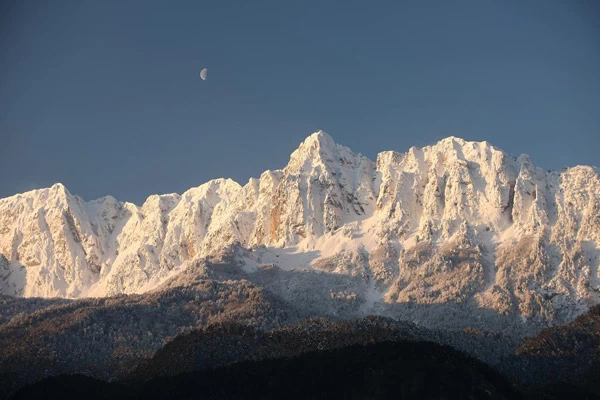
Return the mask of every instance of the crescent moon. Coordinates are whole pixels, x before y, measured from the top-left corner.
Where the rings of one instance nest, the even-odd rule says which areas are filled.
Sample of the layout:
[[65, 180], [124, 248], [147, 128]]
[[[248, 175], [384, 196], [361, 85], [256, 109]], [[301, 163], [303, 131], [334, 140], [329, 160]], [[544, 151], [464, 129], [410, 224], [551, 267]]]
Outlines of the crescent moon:
[[202, 69], [200, 73], [200, 77], [202, 80], [206, 80], [207, 78], [207, 70], [208, 72], [207, 68], [203, 68], [205, 69]]

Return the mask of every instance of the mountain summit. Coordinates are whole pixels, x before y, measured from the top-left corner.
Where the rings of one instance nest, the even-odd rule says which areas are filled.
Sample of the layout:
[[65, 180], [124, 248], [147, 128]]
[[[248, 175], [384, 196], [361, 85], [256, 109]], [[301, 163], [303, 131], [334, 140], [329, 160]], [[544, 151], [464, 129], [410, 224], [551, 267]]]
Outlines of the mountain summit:
[[550, 173], [534, 166], [529, 156], [513, 157], [485, 142], [472, 142], [453, 137], [403, 153], [388, 151], [380, 153], [375, 162], [338, 144], [323, 130], [310, 135], [292, 154], [285, 168], [266, 172], [242, 186], [230, 179], [216, 179], [180, 194], [151, 195], [141, 207], [107, 197], [88, 202], [70, 194], [62, 184], [0, 199], [0, 290], [7, 295], [31, 297], [95, 297], [144, 292], [160, 288], [200, 262], [232, 250], [241, 279], [258, 279], [267, 264], [282, 271], [321, 272], [326, 276], [352, 278], [352, 286], [330, 288], [332, 296], [351, 296], [365, 313], [413, 304], [436, 305], [452, 304], [544, 324], [567, 321], [599, 302], [600, 226], [600, 179], [597, 169], [580, 166]]

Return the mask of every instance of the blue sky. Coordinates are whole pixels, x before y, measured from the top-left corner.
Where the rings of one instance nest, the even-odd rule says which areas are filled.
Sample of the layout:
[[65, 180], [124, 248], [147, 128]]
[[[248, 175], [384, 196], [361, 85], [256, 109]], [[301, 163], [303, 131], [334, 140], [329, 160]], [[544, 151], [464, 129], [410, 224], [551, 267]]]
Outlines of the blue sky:
[[[374, 159], [380, 150], [406, 151], [411, 145], [427, 145], [451, 134], [472, 140], [485, 140], [513, 154], [530, 153], [537, 165], [550, 169], [579, 164], [600, 165], [600, 6], [593, 0], [511, 0], [405, 1], [383, 2], [347, 1], [89, 1], [55, 1], [5, 0], [0, 4], [0, 197], [59, 182], [88, 200], [108, 194], [140, 204], [151, 193], [181, 192], [215, 177], [230, 177], [243, 184], [266, 169], [282, 168], [301, 140], [312, 132], [323, 128], [339, 142]], [[202, 67], [209, 68], [208, 81], [201, 81], [198, 75]]]

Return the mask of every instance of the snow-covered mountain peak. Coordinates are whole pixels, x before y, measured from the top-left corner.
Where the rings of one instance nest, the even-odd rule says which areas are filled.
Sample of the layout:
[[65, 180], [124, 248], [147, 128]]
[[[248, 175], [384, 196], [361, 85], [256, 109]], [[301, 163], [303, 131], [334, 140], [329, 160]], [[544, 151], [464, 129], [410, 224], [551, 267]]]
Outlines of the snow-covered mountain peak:
[[305, 139], [299, 147], [306, 146], [312, 147], [313, 145], [320, 146], [324, 146], [325, 148], [330, 147], [330, 148], [335, 146], [335, 143], [332, 137], [326, 132], [322, 130], [319, 130], [314, 132]]
[[464, 139], [456, 136], [451, 135], [438, 141], [437, 144], [439, 145], [443, 145], [447, 143], [452, 144], [464, 145], [468, 142]]
[[333, 173], [340, 166], [357, 163], [367, 159], [363, 155], [356, 154], [346, 147], [335, 143], [332, 137], [323, 131], [319, 130], [306, 138], [291, 155], [289, 163], [284, 169], [287, 173], [312, 172], [316, 170], [320, 172], [327, 170]]
[[241, 190], [241, 186], [233, 180], [228, 178], [218, 178], [209, 181], [197, 187], [189, 189], [180, 196], [187, 198], [202, 197], [206, 197], [212, 194], [219, 196], [232, 196]]
[[62, 183], [58, 182], [54, 184], [53, 184], [50, 189], [59, 192], [68, 192], [67, 188]]
[[436, 144], [430, 146], [426, 146], [421, 149], [426, 153], [434, 153], [441, 154], [447, 157], [453, 157], [458, 160], [467, 161], [486, 161], [488, 157], [496, 153], [505, 155], [505, 153], [501, 150], [493, 146], [488, 141], [468, 141], [459, 137], [451, 136], [438, 141]]
[[302, 169], [306, 169], [317, 164], [322, 164], [334, 161], [336, 150], [336, 144], [328, 134], [322, 131], [318, 131], [307, 137], [291, 155], [286, 170], [292, 172], [297, 172]]
[[36, 189], [14, 195], [0, 200], [0, 207], [4, 206], [13, 207], [21, 203], [26, 204], [28, 208], [37, 209], [47, 204], [57, 208], [64, 209], [69, 208], [72, 203], [78, 200], [78, 197], [72, 195], [64, 185], [60, 183], [57, 183], [48, 188]]

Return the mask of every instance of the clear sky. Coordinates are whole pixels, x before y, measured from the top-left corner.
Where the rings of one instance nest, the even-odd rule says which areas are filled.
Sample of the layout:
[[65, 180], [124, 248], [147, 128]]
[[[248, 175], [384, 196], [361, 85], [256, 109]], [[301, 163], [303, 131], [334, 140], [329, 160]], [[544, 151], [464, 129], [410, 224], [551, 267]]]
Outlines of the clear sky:
[[[472, 140], [486, 140], [512, 154], [530, 153], [536, 165], [551, 169], [579, 164], [600, 165], [600, 1], [582, 0], [334, 1], [175, 1], [1, 0], [0, 5], [0, 197], [59, 182], [88, 200], [108, 194], [140, 204], [151, 193], [181, 192], [215, 177], [230, 177], [243, 184], [265, 170], [283, 167], [294, 149], [310, 133], [321, 128], [331, 134], [335, 140], [373, 159], [382, 150], [406, 151], [410, 147], [430, 144], [450, 134]], [[198, 77], [203, 66], [209, 69], [206, 82]]]

